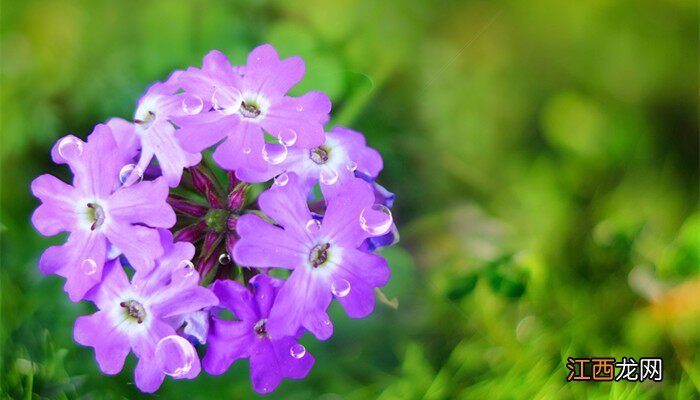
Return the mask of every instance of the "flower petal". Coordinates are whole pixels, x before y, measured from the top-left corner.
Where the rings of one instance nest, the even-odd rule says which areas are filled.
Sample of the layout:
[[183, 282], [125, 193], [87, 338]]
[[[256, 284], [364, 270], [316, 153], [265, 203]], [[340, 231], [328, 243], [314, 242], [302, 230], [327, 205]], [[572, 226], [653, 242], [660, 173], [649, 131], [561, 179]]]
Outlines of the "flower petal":
[[276, 51], [273, 46], [266, 44], [256, 47], [249, 55], [247, 60], [245, 77], [243, 79], [244, 91], [250, 91], [256, 93], [262, 93], [269, 97], [275, 97], [284, 95], [294, 86], [300, 82], [305, 72], [305, 67], [304, 62], [299, 56], [290, 57], [284, 60], [280, 60]]
[[219, 375], [223, 373], [230, 367], [232, 363], [241, 358], [245, 358], [249, 356], [249, 352], [256, 339], [250, 325], [244, 322], [221, 320], [213, 317], [207, 340], [208, 344], [206, 353], [202, 362], [204, 368], [206, 372], [212, 375]]
[[136, 224], [142, 224], [154, 227], [170, 228], [175, 224], [176, 220], [175, 214], [171, 206], [167, 203], [168, 189], [167, 183], [163, 178], [159, 178], [154, 181], [145, 181], [117, 190], [114, 194], [110, 196], [107, 202], [108, 208], [108, 217], [121, 223]]
[[271, 104], [262, 122], [263, 128], [274, 136], [278, 135], [282, 130], [291, 129], [297, 133], [296, 147], [305, 148], [312, 148], [320, 146], [324, 143], [325, 139], [324, 125], [328, 122], [331, 105], [330, 99], [323, 92], [309, 92], [300, 97], [284, 97]]
[[312, 218], [306, 202], [306, 196], [303, 192], [299, 184], [299, 177], [291, 172], [288, 176], [288, 183], [283, 186], [274, 185], [268, 190], [261, 194], [258, 200], [259, 207], [266, 215], [284, 228], [288, 232], [292, 235], [301, 238], [307, 237], [308, 233], [305, 230], [306, 225]]
[[117, 146], [111, 130], [107, 125], [99, 124], [88, 137], [88, 141], [80, 155], [67, 161], [74, 173], [74, 187], [84, 195], [100, 199], [106, 198], [113, 190], [119, 178], [119, 172], [123, 164], [121, 155], [115, 150]]
[[275, 350], [269, 340], [258, 339], [253, 347], [250, 358], [250, 372], [253, 389], [258, 393], [264, 394], [269, 393], [275, 390], [283, 378], [280, 369]]
[[327, 280], [328, 276], [315, 271], [311, 271], [307, 268], [298, 268], [292, 272], [289, 278], [279, 291], [267, 322], [267, 331], [273, 339], [288, 336], [294, 336], [300, 327], [304, 327], [312, 333], [320, 340], [326, 340], [332, 335], [333, 327], [325, 311], [331, 302], [332, 296], [330, 289], [330, 284]]
[[360, 222], [360, 216], [363, 209], [374, 204], [374, 195], [370, 185], [357, 177], [343, 186], [342, 190], [338, 191], [336, 195], [328, 201], [327, 208], [323, 221], [321, 232], [331, 237], [335, 243], [348, 245], [348, 247], [357, 248], [370, 235], [362, 229]]
[[279, 267], [293, 269], [303, 261], [304, 249], [304, 244], [293, 235], [288, 232], [265, 221], [257, 215], [248, 214], [240, 217], [237, 223], [237, 231], [241, 238], [234, 246], [233, 257], [240, 265], [256, 267]]
[[272, 342], [280, 370], [280, 372], [284, 378], [295, 379], [302, 379], [307, 376], [314, 364], [314, 357], [306, 350], [302, 356], [297, 355], [293, 355], [293, 348], [298, 346], [297, 341], [292, 337], [286, 337]]
[[106, 374], [112, 375], [120, 372], [124, 364], [126, 358], [130, 351], [130, 347], [128, 337], [121, 332], [110, 317], [108, 311], [100, 311], [91, 315], [78, 317], [75, 322], [74, 329], [74, 340], [78, 343], [84, 346], [94, 347], [95, 352], [95, 356], [101, 371]]
[[43, 236], [52, 236], [61, 232], [73, 230], [77, 225], [78, 215], [76, 211], [76, 206], [80, 199], [79, 193], [74, 188], [51, 175], [45, 174], [38, 177], [32, 181], [31, 188], [33, 194], [43, 202], [34, 212], [31, 219], [34, 226]]
[[110, 221], [110, 223], [105, 225], [104, 233], [111, 243], [117, 247], [126, 257], [132, 267], [138, 271], [150, 271], [155, 265], [155, 260], [163, 254], [163, 249], [160, 241], [160, 237], [157, 229], [136, 225], [131, 225], [115, 221]]
[[[142, 137], [142, 146], [151, 148], [157, 159], [163, 175], [165, 179], [170, 187], [175, 187], [179, 184], [182, 174], [184, 168], [198, 164], [201, 160], [201, 155], [197, 152], [187, 152], [180, 146], [180, 142], [176, 139], [174, 127], [167, 121], [159, 121], [151, 126], [148, 130]], [[139, 163], [139, 167], [144, 171], [146, 165]]]
[[215, 281], [211, 288], [213, 292], [219, 300], [221, 306], [229, 309], [238, 320], [250, 323], [254, 323], [258, 321], [260, 316], [255, 305], [253, 294], [249, 290], [239, 283], [234, 281], [227, 280], [225, 281]]
[[135, 383], [138, 389], [145, 393], [152, 393], [158, 390], [165, 378], [165, 374], [160, 369], [154, 357], [144, 357], [139, 359], [138, 363], [135, 369]]
[[72, 233], [64, 245], [49, 247], [42, 255], [39, 263], [41, 272], [47, 274], [57, 274], [66, 278], [66, 283], [64, 289], [68, 294], [71, 301], [77, 302], [85, 296], [86, 292], [98, 283], [102, 276], [102, 271], [106, 256], [106, 241], [104, 235], [99, 233], [79, 230]]

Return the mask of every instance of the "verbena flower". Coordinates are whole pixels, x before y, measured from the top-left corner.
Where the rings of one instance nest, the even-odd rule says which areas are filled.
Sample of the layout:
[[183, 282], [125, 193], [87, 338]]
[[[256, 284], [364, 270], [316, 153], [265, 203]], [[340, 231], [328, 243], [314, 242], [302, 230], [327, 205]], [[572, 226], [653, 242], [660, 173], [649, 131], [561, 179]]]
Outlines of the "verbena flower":
[[154, 157], [158, 160], [158, 164], [163, 176], [171, 187], [176, 187], [179, 182], [184, 168], [198, 164], [202, 155], [198, 152], [189, 152], [183, 149], [175, 135], [176, 129], [170, 118], [199, 114], [206, 106], [201, 98], [182, 93], [176, 94], [179, 88], [176, 83], [179, 73], [175, 73], [166, 83], [158, 82], [154, 83], [138, 101], [133, 123], [122, 120], [108, 122], [118, 126], [123, 140], [140, 149], [139, 159], [134, 169], [135, 173], [128, 177], [125, 183], [130, 184], [139, 178], [138, 174], [143, 173]]
[[49, 247], [41, 256], [40, 268], [43, 273], [54, 273], [67, 278], [65, 289], [72, 301], [79, 301], [88, 290], [101, 280], [103, 266], [112, 245], [124, 254], [134, 268], [145, 272], [153, 268], [155, 259], [162, 255], [163, 251], [156, 228], [169, 228], [175, 224], [175, 215], [172, 209], [166, 202], [168, 188], [165, 180], [145, 181], [126, 187], [121, 187], [118, 176], [123, 163], [110, 129], [105, 125], [98, 125], [85, 143], [72, 136], [61, 139], [57, 150], [62, 160], [69, 165], [74, 174], [73, 185], [69, 185], [51, 175], [41, 175], [32, 182], [32, 193], [43, 202], [32, 215], [32, 223], [41, 234], [51, 236], [63, 232], [71, 232], [65, 245]]
[[364, 229], [360, 221], [361, 214], [374, 205], [374, 195], [369, 184], [358, 178], [343, 186], [342, 190], [329, 200], [322, 221], [313, 218], [305, 200], [306, 196], [299, 184], [297, 175], [290, 173], [287, 185], [276, 185], [260, 195], [258, 202], [261, 210], [278, 225], [274, 225], [255, 215], [241, 215], [237, 225], [237, 231], [241, 238], [234, 247], [234, 258], [241, 265], [263, 268], [274, 267], [294, 270], [279, 293], [268, 320], [268, 332], [273, 336], [292, 336], [302, 327], [313, 333], [318, 339], [325, 340], [331, 336], [333, 328], [326, 311], [332, 299], [336, 297], [350, 317], [361, 318], [372, 312], [375, 303], [374, 288], [385, 285], [390, 274], [385, 258], [358, 249], [365, 239], [378, 233], [373, 234]]
[[297, 340], [300, 334], [273, 338], [267, 333], [266, 326], [271, 308], [284, 281], [261, 274], [254, 277], [249, 281], [252, 291], [237, 282], [231, 281], [218, 281], [213, 284], [212, 289], [219, 299], [221, 306], [231, 311], [236, 320], [226, 320], [213, 316], [208, 340], [209, 346], [203, 361], [205, 371], [214, 375], [223, 374], [235, 360], [249, 357], [252, 386], [257, 393], [268, 393], [274, 390], [284, 378], [299, 379], [306, 377], [313, 365], [314, 359]]
[[[92, 315], [79, 317], [75, 322], [74, 339], [80, 344], [94, 348], [97, 362], [105, 374], [117, 374], [122, 368], [126, 357], [131, 350], [139, 360], [135, 370], [135, 382], [138, 388], [145, 392], [153, 392], [159, 388], [166, 374], [176, 379], [191, 379], [197, 376], [201, 369], [199, 359], [193, 345], [176, 333], [182, 323], [182, 316], [218, 304], [218, 299], [209, 289], [199, 286], [199, 276], [189, 263], [194, 253], [192, 244], [179, 242], [169, 246], [166, 253], [153, 271], [145, 274], [138, 271], [130, 283], [118, 259], [107, 264], [102, 282], [87, 294], [87, 299], [95, 303], [99, 310]], [[167, 247], [168, 240], [172, 244], [172, 236], [166, 234], [163, 241]]]
[[[323, 125], [328, 121], [331, 104], [328, 96], [320, 92], [310, 92], [300, 97], [289, 97], [286, 93], [302, 79], [305, 69], [303, 60], [297, 56], [281, 60], [271, 45], [261, 45], [251, 52], [243, 69], [233, 68], [227, 58], [218, 51], [211, 52], [204, 59], [202, 69], [190, 68], [179, 77], [178, 82], [186, 93], [211, 101], [213, 110], [188, 118], [188, 125], [177, 132], [183, 146], [189, 151], [198, 152], [213, 145], [226, 138], [216, 149], [212, 157], [223, 168], [234, 170], [244, 167], [258, 171], [266, 171], [271, 164], [279, 163], [286, 155], [287, 147], [313, 148], [324, 143]], [[278, 139], [281, 143], [265, 143], [264, 131]], [[180, 118], [174, 121], [179, 124]]]
[[305, 192], [309, 193], [314, 185], [320, 182], [322, 185], [329, 186], [325, 191], [332, 193], [354, 178], [356, 173], [369, 178], [376, 178], [382, 169], [383, 162], [381, 157], [377, 151], [367, 146], [364, 136], [360, 133], [343, 127], [337, 126], [326, 134], [325, 141], [322, 145], [310, 149], [296, 148], [290, 148], [286, 160], [279, 164], [271, 166], [267, 171], [260, 171], [244, 168], [238, 170], [238, 177], [247, 182], [264, 182], [284, 172], [292, 172], [296, 174]]
[[[139, 100], [133, 122], [115, 117], [96, 127], [85, 142], [69, 134], [55, 143], [50, 154], [55, 164], [66, 164], [73, 174], [72, 186], [50, 175], [41, 175], [32, 182], [32, 193], [42, 202], [31, 217], [35, 227], [43, 236], [69, 232], [66, 244], [47, 248], [39, 262], [41, 271], [66, 277], [65, 289], [73, 302], [83, 298], [95, 304], [98, 312], [75, 320], [74, 341], [93, 348], [98, 365], [105, 374], [119, 373], [129, 352], [136, 356], [135, 383], [142, 392], [156, 392], [167, 374], [175, 379], [193, 379], [203, 367], [210, 374], [223, 374], [237, 359], [249, 358], [252, 386], [259, 394], [274, 391], [283, 380], [307, 377], [315, 360], [298, 341], [307, 330], [323, 341], [334, 331], [326, 310], [335, 297], [351, 318], [362, 318], [373, 312], [376, 288], [385, 285], [390, 274], [386, 261], [372, 252], [398, 242], [398, 232], [391, 216], [394, 195], [374, 181], [383, 167], [380, 153], [367, 146], [363, 134], [338, 126], [325, 133], [331, 105], [327, 96], [319, 91], [292, 98], [286, 93], [302, 79], [305, 66], [299, 56], [280, 60], [272, 45], [262, 45], [251, 51], [245, 66], [233, 66], [223, 54], [214, 50], [204, 57], [202, 67], [173, 72], [166, 81], [153, 83]], [[270, 267], [292, 270], [287, 279], [272, 278], [265, 273]], [[208, 346], [201, 366], [195, 346]], [[225, 171], [211, 168], [210, 157]], [[313, 193], [319, 183], [322, 199]]]

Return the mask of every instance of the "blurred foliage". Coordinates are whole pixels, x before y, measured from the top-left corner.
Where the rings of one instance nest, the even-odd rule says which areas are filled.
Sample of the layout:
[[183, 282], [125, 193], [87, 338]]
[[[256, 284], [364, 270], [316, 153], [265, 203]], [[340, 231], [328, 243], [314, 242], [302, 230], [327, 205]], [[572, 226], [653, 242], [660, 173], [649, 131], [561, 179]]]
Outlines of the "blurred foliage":
[[[46, 171], [67, 179], [67, 171], [50, 163], [49, 150], [56, 138], [70, 132], [85, 137], [95, 124], [114, 116], [129, 118], [139, 95], [155, 80], [164, 80], [172, 70], [200, 64], [207, 51], [218, 48], [240, 64], [255, 45], [273, 43], [283, 56], [302, 55], [308, 72], [296, 91], [325, 90], [334, 101], [333, 123], [346, 124], [365, 133], [368, 143], [382, 153], [386, 165], [379, 181], [398, 194], [394, 214], [403, 236], [401, 247], [384, 250], [394, 275], [384, 294], [401, 302], [398, 311], [379, 303], [375, 314], [364, 320], [350, 320], [336, 305], [332, 309], [337, 332], [327, 343], [302, 340], [318, 362], [306, 380], [285, 382], [270, 398], [300, 399], [605, 398], [699, 398], [700, 385], [700, 211], [698, 207], [698, 14], [696, 0], [494, 1], [307, 1], [278, 0], [229, 2], [217, 0], [121, 2], [29, 0], [2, 3], [0, 33], [2, 91], [0, 248], [2, 372], [0, 376], [3, 398], [142, 398], [133, 385], [133, 358], [116, 378], [100, 374], [91, 350], [72, 343], [72, 323], [76, 316], [91, 312], [89, 304], [71, 304], [63, 293], [61, 278], [41, 276], [36, 267], [41, 250], [65, 239], [40, 237], [28, 222], [37, 202], [28, 191], [30, 180]], [[567, 356], [664, 357], [664, 383], [565, 383]], [[224, 376], [174, 382], [168, 379], [156, 396], [163, 398], [252, 398], [246, 362], [239, 362]]]

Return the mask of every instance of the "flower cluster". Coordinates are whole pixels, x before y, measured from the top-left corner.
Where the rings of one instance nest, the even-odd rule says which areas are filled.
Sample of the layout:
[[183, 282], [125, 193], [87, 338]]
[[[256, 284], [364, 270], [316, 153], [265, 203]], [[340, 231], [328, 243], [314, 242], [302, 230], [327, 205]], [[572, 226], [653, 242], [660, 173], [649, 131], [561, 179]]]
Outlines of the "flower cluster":
[[[93, 348], [100, 368], [106, 375], [120, 372], [130, 351], [136, 356], [135, 383], [144, 392], [156, 392], [167, 375], [175, 379], [193, 379], [203, 370], [212, 375], [224, 373], [236, 359], [249, 358], [252, 387], [261, 394], [273, 391], [284, 378], [303, 379], [309, 372], [315, 360], [298, 341], [307, 331], [321, 341], [330, 338], [334, 328], [326, 310], [335, 298], [351, 318], [364, 318], [374, 310], [376, 289], [386, 284], [390, 274], [386, 261], [376, 251], [399, 240], [390, 211], [394, 196], [374, 181], [383, 167], [380, 153], [367, 146], [363, 134], [340, 126], [325, 132], [331, 109], [330, 99], [322, 92], [311, 92], [295, 98], [287, 94], [304, 76], [304, 61], [297, 56], [281, 60], [272, 45], [261, 45], [249, 54], [246, 65], [234, 67], [222, 53], [214, 50], [204, 57], [202, 67], [176, 71], [164, 82], [154, 83], [138, 101], [132, 122], [116, 118], [96, 126], [85, 142], [71, 134], [58, 140], [51, 152], [54, 163], [68, 165], [74, 177], [71, 185], [47, 174], [34, 179], [30, 188], [41, 203], [32, 216], [32, 224], [44, 236], [68, 232], [66, 243], [46, 249], [39, 262], [41, 272], [65, 277], [65, 290], [72, 301], [89, 300], [98, 310], [75, 320], [74, 341]], [[198, 346], [206, 346], [203, 359], [199, 360]]]

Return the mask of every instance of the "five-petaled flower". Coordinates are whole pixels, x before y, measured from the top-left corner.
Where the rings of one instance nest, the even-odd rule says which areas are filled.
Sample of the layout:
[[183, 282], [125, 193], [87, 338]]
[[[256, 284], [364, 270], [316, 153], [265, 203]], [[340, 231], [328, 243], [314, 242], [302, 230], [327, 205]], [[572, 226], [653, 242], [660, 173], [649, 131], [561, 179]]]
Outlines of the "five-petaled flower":
[[270, 310], [284, 281], [260, 273], [249, 281], [252, 291], [237, 282], [231, 281], [218, 281], [213, 284], [212, 289], [219, 299], [221, 306], [231, 311], [238, 321], [229, 321], [212, 316], [212, 320], [207, 353], [203, 360], [204, 370], [211, 374], [216, 375], [225, 372], [234, 361], [241, 358], [249, 358], [252, 384], [254, 389], [261, 394], [273, 391], [279, 384], [283, 378], [302, 379], [307, 375], [315, 360], [297, 340], [300, 334], [272, 338], [267, 332], [267, 326]]
[[[95, 303], [100, 310], [91, 315], [79, 317], [75, 322], [74, 337], [79, 344], [94, 347], [97, 361], [102, 371], [107, 374], [117, 374], [122, 368], [126, 357], [131, 350], [139, 360], [135, 372], [135, 383], [143, 392], [152, 392], [158, 389], [167, 373], [176, 379], [196, 377], [200, 371], [199, 360], [191, 344], [176, 334], [184, 315], [218, 304], [218, 299], [209, 289], [199, 286], [199, 276], [187, 261], [194, 255], [194, 248], [190, 243], [180, 242], [169, 245], [157, 268], [145, 274], [138, 271], [130, 283], [119, 260], [113, 260], [106, 265], [103, 281], [87, 294], [87, 299]], [[163, 233], [163, 244], [172, 243], [172, 236]]]
[[43, 235], [55, 235], [61, 232], [70, 232], [67, 242], [61, 246], [52, 246], [45, 251], [40, 260], [40, 270], [45, 273], [55, 273], [67, 279], [65, 289], [72, 301], [79, 301], [89, 289], [101, 281], [103, 266], [113, 245], [126, 256], [133, 267], [139, 271], [148, 272], [154, 267], [155, 261], [163, 252], [156, 228], [171, 228], [175, 223], [175, 214], [167, 203], [168, 187], [162, 177], [152, 181], [143, 181], [127, 187], [120, 186], [119, 172], [123, 165], [123, 159], [115, 149], [116, 145], [110, 129], [105, 125], [98, 125], [85, 143], [72, 136], [64, 137], [59, 143], [59, 153], [74, 173], [73, 187], [50, 175], [41, 175], [32, 182], [32, 193], [43, 202], [32, 216], [32, 224]]
[[241, 239], [234, 247], [234, 258], [241, 265], [263, 268], [274, 267], [294, 270], [280, 291], [278, 298], [271, 310], [268, 331], [272, 336], [286, 336], [295, 334], [300, 327], [306, 329], [323, 341], [331, 336], [333, 327], [326, 310], [334, 296], [339, 301], [351, 318], [362, 318], [372, 312], [375, 303], [374, 287], [385, 286], [390, 274], [385, 258], [357, 249], [371, 234], [364, 230], [358, 221], [363, 210], [374, 205], [374, 195], [369, 184], [356, 177], [327, 202], [327, 211], [321, 220], [315, 218], [309, 210], [305, 194], [298, 183], [298, 177], [291, 172], [286, 185], [275, 185], [269, 190], [261, 194], [258, 200], [260, 209], [277, 224], [275, 226], [256, 215], [243, 215], [238, 222], [237, 229]]

